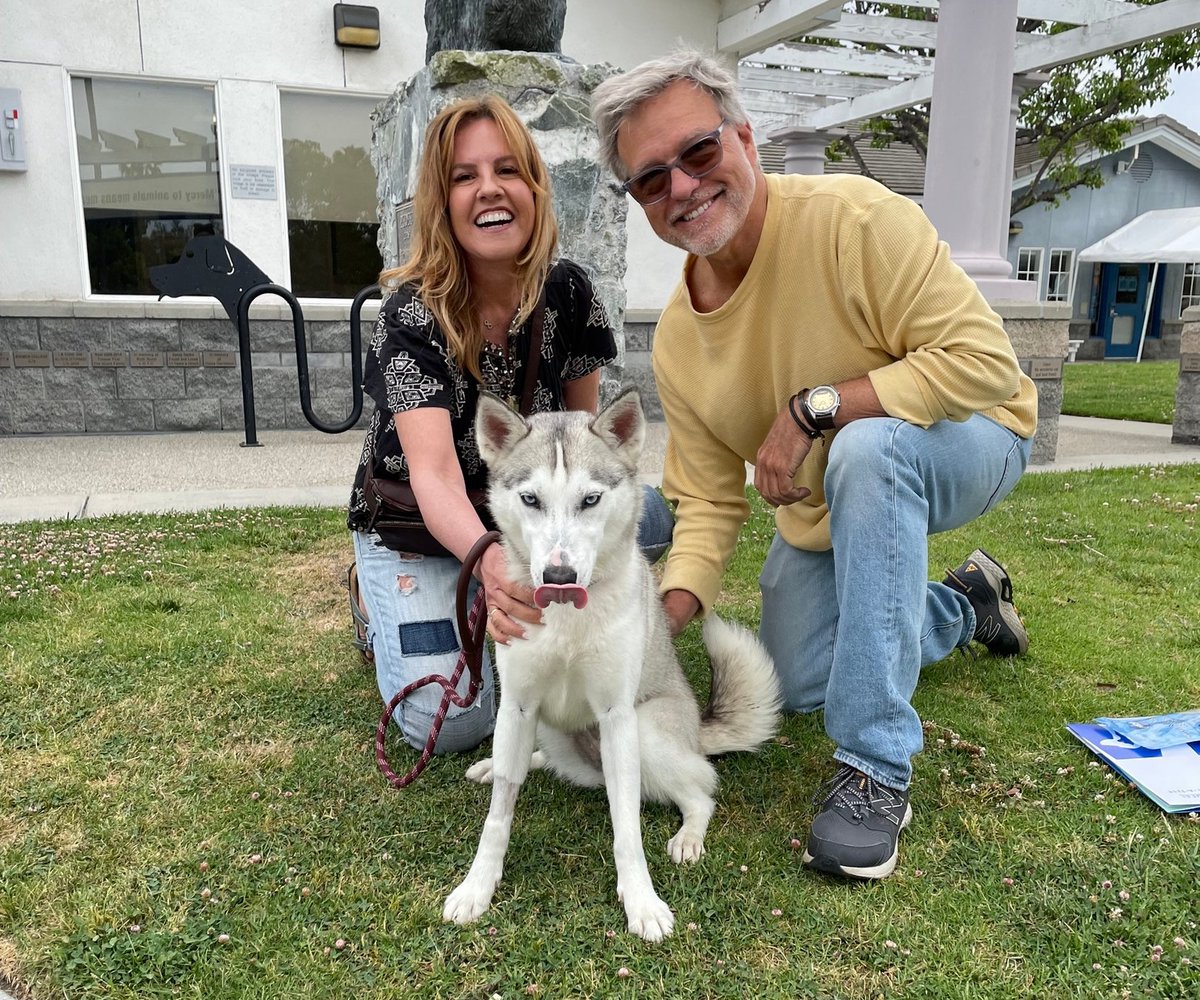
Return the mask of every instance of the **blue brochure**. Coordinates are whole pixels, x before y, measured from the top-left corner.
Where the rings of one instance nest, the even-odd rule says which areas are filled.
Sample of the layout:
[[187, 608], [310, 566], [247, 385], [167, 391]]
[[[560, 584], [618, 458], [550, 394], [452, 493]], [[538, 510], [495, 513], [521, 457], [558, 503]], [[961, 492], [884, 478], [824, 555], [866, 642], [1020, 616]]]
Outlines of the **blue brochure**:
[[1200, 811], [1200, 740], [1176, 746], [1153, 749], [1138, 746], [1123, 736], [1103, 726], [1089, 723], [1068, 724], [1067, 729], [1103, 761], [1168, 813]]

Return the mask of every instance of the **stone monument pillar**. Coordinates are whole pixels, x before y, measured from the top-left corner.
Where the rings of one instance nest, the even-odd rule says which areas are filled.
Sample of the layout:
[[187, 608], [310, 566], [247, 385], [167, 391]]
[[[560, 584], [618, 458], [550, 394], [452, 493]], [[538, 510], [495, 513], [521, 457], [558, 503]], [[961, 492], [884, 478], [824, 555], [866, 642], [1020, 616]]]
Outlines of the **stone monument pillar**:
[[1172, 444], [1200, 445], [1200, 306], [1184, 310], [1180, 349], [1180, 364], [1176, 395]]
[[[427, 65], [378, 106], [375, 112], [371, 159], [377, 173], [380, 223], [379, 244], [384, 267], [395, 267], [405, 255], [411, 223], [411, 207], [424, 133], [430, 119], [445, 106], [457, 100], [492, 93], [504, 97], [530, 129], [550, 172], [560, 237], [559, 253], [586, 267], [606, 310], [617, 340], [618, 360], [603, 373], [602, 400], [606, 402], [619, 388], [620, 369], [624, 364], [624, 276], [626, 264], [626, 199], [614, 181], [597, 162], [598, 142], [589, 112], [590, 96], [595, 87], [615, 70], [608, 66], [583, 65], [554, 51], [475, 50], [441, 49], [433, 53]], [[556, 7], [562, 4], [534, 0], [524, 6]]]

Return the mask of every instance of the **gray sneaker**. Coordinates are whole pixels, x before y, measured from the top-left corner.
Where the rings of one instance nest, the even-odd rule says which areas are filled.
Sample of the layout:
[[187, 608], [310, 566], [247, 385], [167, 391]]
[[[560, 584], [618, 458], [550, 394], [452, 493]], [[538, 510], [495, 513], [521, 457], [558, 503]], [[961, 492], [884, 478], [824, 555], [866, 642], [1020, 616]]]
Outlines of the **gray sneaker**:
[[881, 879], [891, 874], [897, 865], [899, 833], [910, 823], [912, 816], [908, 790], [890, 789], [849, 765], [842, 765], [836, 775], [822, 787], [813, 801], [821, 808], [814, 820], [803, 856], [805, 866], [826, 873], [860, 879]]
[[1002, 566], [982, 549], [975, 549], [960, 567], [948, 571], [942, 583], [966, 596], [975, 612], [976, 624], [973, 639], [981, 643], [994, 655], [1010, 656], [1024, 653], [1028, 647], [1028, 635], [1021, 618], [1013, 602], [1011, 580]]

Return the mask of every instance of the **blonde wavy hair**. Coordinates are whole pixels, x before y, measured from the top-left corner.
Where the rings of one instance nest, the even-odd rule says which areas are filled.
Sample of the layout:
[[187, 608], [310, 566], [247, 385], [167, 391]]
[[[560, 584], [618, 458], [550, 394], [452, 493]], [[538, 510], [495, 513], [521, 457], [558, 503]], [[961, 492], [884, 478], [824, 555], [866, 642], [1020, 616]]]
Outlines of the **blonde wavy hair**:
[[482, 383], [479, 356], [484, 339], [475, 315], [476, 306], [463, 252], [451, 230], [448, 202], [456, 136], [462, 127], [481, 118], [493, 121], [500, 130], [515, 159], [520, 176], [533, 191], [534, 223], [531, 237], [516, 261], [520, 291], [517, 322], [522, 324], [536, 305], [558, 243], [558, 230], [553, 211], [549, 172], [526, 126], [503, 98], [493, 95], [457, 101], [440, 111], [431, 121], [426, 132], [413, 205], [413, 231], [408, 259], [400, 266], [382, 271], [378, 280], [385, 290], [412, 282], [425, 305], [432, 312], [446, 336], [452, 358]]

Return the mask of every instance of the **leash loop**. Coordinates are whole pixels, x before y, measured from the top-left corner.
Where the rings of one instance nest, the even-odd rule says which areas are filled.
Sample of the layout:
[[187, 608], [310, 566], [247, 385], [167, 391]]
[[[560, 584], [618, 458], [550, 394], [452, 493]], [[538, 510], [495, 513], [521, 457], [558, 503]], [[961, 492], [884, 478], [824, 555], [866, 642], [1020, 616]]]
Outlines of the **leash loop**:
[[[473, 544], [462, 564], [456, 587], [456, 615], [461, 643], [461, 651], [451, 678], [438, 674], [431, 674], [409, 683], [390, 700], [384, 710], [376, 730], [375, 747], [376, 762], [385, 779], [394, 787], [403, 788], [416, 779], [429, 763], [451, 703], [463, 709], [473, 704], [482, 685], [482, 657], [488, 617], [481, 612], [486, 603], [483, 585], [477, 589], [474, 601], [468, 613], [466, 599], [474, 569], [489, 546], [502, 538], [498, 531], [488, 531]], [[423, 686], [436, 683], [442, 686], [443, 696], [435, 715], [426, 743], [416, 764], [403, 777], [398, 777], [390, 767], [386, 758], [385, 741], [388, 725], [395, 708], [411, 694]], [[465, 696], [457, 694], [457, 686], [465, 668], [470, 671], [470, 682]]]

